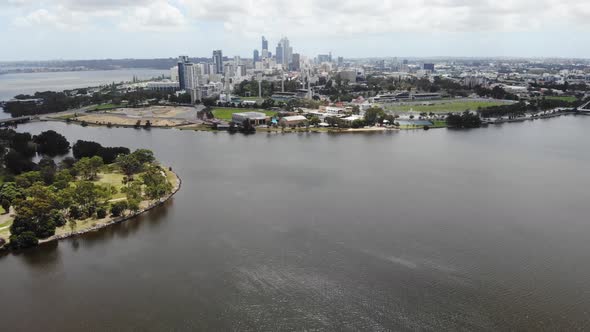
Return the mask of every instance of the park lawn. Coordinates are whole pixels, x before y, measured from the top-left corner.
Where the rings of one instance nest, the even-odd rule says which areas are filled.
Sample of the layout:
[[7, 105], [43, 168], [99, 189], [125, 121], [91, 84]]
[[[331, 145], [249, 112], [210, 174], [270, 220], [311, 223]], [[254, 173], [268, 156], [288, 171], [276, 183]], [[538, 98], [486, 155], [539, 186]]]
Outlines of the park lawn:
[[558, 100], [568, 102], [574, 102], [578, 99], [574, 96], [546, 96], [545, 99], [550, 100]]
[[10, 218], [8, 219], [7, 219], [1, 223], [0, 224], [0, 238], [5, 238], [3, 239], [8, 240], [10, 236], [10, 227], [14, 219]]
[[232, 114], [236, 113], [251, 112], [260, 112], [272, 117], [276, 115], [276, 111], [271, 111], [260, 109], [255, 109], [233, 108], [225, 108], [217, 107], [213, 108], [212, 112], [215, 118], [228, 121], [231, 121], [232, 117]]
[[[113, 195], [112, 199], [126, 198], [126, 195], [120, 191], [124, 186], [123, 181], [124, 175], [120, 173], [99, 173], [98, 176], [99, 179], [96, 181], [94, 181], [95, 184], [109, 187], [115, 187], [117, 190], [117, 194]], [[139, 176], [138, 174], [134, 176]]]
[[392, 111], [407, 112], [411, 111], [419, 113], [425, 112], [428, 113], [432, 112], [437, 113], [462, 112], [466, 110], [476, 110], [480, 107], [483, 108], [487, 107], [505, 105], [507, 102], [497, 101], [473, 101], [453, 100], [453, 101], [434, 103], [430, 105], [412, 104], [414, 105], [393, 105], [384, 107], [388, 110]]
[[442, 128], [447, 127], [447, 125], [446, 120], [430, 120], [433, 124], [432, 128]]
[[97, 106], [94, 108], [92, 109], [98, 111], [103, 110], [115, 108], [121, 107], [124, 105], [119, 104], [107, 103], [105, 104], [101, 104]]

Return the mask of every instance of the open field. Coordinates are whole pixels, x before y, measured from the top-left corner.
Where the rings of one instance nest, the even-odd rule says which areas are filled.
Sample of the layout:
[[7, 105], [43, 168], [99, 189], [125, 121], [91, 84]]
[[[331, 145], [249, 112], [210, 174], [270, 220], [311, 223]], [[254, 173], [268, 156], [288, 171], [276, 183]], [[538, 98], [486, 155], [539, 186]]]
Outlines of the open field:
[[217, 108], [213, 108], [212, 112], [215, 118], [223, 120], [230, 121], [232, 118], [232, 114], [236, 113], [251, 112], [260, 112], [264, 113], [268, 116], [275, 116], [277, 112], [260, 109], [254, 109], [232, 108], [227, 108], [215, 107]]
[[493, 106], [505, 105], [508, 102], [498, 101], [472, 100], [451, 100], [447, 101], [442, 101], [430, 102], [426, 101], [421, 103], [410, 103], [402, 105], [386, 105], [384, 106], [386, 110], [400, 112], [409, 112], [411, 111], [419, 113], [425, 112], [430, 113], [430, 112], [437, 113], [462, 112], [466, 110], [476, 110], [480, 107], [483, 108]]
[[149, 120], [153, 127], [171, 127], [191, 124], [197, 122], [196, 117], [197, 111], [194, 107], [156, 106], [139, 108], [120, 108], [98, 113], [89, 113], [79, 114], [75, 117], [70, 117], [72, 120], [83, 121], [90, 124], [105, 125], [110, 124], [114, 126], [134, 126], [139, 121], [142, 126]]
[[550, 100], [559, 100], [569, 102], [574, 102], [578, 99], [574, 96], [546, 96], [545, 99]]

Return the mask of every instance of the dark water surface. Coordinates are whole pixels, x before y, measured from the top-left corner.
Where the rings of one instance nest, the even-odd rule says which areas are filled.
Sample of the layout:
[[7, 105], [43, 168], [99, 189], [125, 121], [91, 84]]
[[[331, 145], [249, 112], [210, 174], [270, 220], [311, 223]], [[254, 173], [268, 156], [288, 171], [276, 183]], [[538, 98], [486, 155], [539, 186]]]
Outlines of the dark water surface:
[[34, 133], [53, 128], [71, 139], [91, 139], [103, 144], [151, 148], [163, 163], [172, 166], [183, 179], [183, 189], [164, 207], [135, 220], [97, 232], [17, 254], [0, 257], [0, 323], [3, 328], [22, 331], [147, 330], [575, 330], [590, 329], [590, 161], [589, 136], [590, 117], [572, 116], [468, 131], [437, 130], [366, 135], [290, 134], [258, 134], [250, 136], [158, 130], [87, 128], [59, 123], [32, 123], [18, 128]]

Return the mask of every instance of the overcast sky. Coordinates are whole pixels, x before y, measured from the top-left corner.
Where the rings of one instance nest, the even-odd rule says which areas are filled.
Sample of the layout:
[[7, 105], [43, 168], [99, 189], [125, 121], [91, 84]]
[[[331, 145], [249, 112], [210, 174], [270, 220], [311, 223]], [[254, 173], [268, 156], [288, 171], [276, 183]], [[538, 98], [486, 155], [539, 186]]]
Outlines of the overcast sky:
[[295, 51], [311, 57], [331, 50], [335, 56], [353, 57], [416, 56], [461, 56], [590, 57], [590, 0], [231, 0], [0, 0], [0, 60], [27, 60], [172, 57], [182, 54], [193, 56], [210, 56], [213, 49], [222, 49], [225, 55], [251, 57], [253, 49], [260, 48], [260, 36], [265, 35], [269, 40], [269, 47], [273, 52], [279, 37], [288, 36]]

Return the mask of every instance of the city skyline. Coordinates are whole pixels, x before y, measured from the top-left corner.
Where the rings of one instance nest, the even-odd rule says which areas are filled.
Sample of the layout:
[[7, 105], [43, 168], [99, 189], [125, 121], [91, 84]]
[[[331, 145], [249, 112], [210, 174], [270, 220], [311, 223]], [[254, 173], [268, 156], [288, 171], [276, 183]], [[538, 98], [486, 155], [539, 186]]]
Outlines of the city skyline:
[[334, 3], [330, 1], [305, 1], [294, 4], [286, 1], [262, 1], [255, 3], [234, 3], [229, 1], [152, 0], [120, 1], [26, 0], [9, 0], [0, 4], [0, 36], [6, 46], [0, 56], [0, 61], [70, 59], [135, 58], [153, 58], [172, 57], [176, 54], [208, 56], [211, 49], [223, 49], [225, 54], [250, 58], [254, 48], [261, 48], [260, 36], [265, 35], [271, 53], [283, 35], [287, 37], [301, 55], [310, 56], [331, 51], [335, 54], [349, 58], [398, 56], [403, 57], [430, 57], [434, 56], [467, 57], [545, 57], [590, 58], [590, 47], [583, 38], [590, 30], [590, 4], [580, 0], [556, 1], [514, 1], [509, 4], [474, 3], [446, 0], [426, 0], [410, 5], [400, 1], [381, 1], [359, 4], [349, 1]]

